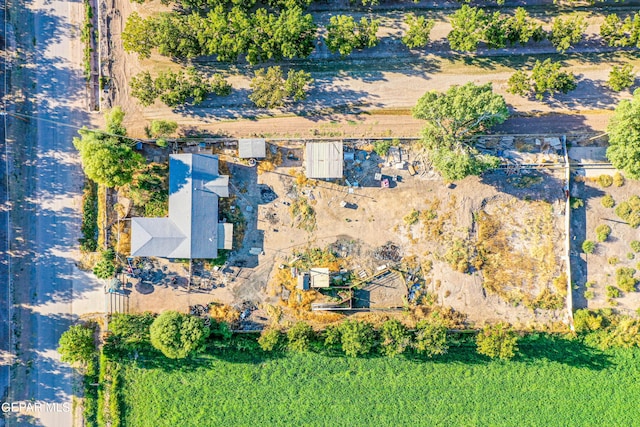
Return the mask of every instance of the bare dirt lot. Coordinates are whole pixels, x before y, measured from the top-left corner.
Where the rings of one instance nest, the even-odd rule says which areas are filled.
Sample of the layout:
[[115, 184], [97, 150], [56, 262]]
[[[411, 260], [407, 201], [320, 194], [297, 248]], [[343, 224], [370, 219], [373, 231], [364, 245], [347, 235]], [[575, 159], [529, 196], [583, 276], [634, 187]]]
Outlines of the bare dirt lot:
[[[584, 206], [573, 210], [572, 218], [574, 235], [573, 246], [576, 290], [574, 296], [577, 308], [586, 307], [591, 309], [612, 308], [626, 314], [634, 314], [640, 305], [640, 295], [636, 289], [636, 271], [639, 265], [640, 256], [630, 243], [640, 239], [640, 234], [637, 228], [632, 227], [627, 219], [620, 218], [617, 208], [637, 195], [640, 190], [637, 181], [625, 180], [622, 186], [611, 185], [604, 187], [598, 183], [597, 177], [601, 175], [613, 176], [616, 171], [603, 169], [589, 175], [586, 182], [578, 182], [574, 184], [572, 194], [583, 201]], [[583, 240], [590, 240], [596, 243], [595, 251], [587, 256], [581, 248]], [[603, 242], [599, 242], [596, 228], [600, 226], [609, 226], [610, 233]], [[618, 279], [621, 274], [633, 278], [626, 284]], [[602, 200], [611, 195], [614, 205]]]

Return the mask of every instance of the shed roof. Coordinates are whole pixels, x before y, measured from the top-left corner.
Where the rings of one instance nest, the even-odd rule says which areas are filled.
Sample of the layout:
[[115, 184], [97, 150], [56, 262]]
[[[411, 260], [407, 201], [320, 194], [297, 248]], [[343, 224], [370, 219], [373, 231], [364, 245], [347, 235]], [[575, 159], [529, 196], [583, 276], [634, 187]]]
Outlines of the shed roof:
[[263, 138], [255, 138], [251, 139], [238, 139], [238, 146], [239, 158], [262, 158], [266, 157], [266, 140]]
[[330, 283], [329, 278], [330, 280], [330, 273], [328, 268], [320, 268], [316, 267], [310, 269], [310, 279], [311, 287], [316, 288], [324, 288], [329, 287]]
[[343, 146], [342, 142], [314, 142], [312, 143], [307, 143], [305, 151], [305, 158], [306, 176], [310, 178], [326, 179], [329, 178], [343, 178]]
[[132, 218], [131, 256], [153, 256], [173, 258], [216, 258], [220, 244], [219, 239], [223, 239], [223, 245], [227, 245], [227, 234], [232, 235], [232, 225], [220, 227], [218, 223], [218, 197], [228, 197], [228, 176], [218, 176], [218, 157], [213, 155], [188, 153], [170, 155], [169, 170], [169, 218]]

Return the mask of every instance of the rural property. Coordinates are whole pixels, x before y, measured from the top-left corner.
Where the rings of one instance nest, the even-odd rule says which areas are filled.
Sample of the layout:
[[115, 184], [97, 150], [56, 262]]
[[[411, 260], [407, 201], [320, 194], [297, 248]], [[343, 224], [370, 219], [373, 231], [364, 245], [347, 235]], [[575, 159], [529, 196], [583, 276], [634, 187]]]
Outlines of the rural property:
[[44, 426], [413, 425], [471, 426], [494, 425], [635, 425], [640, 414], [636, 400], [640, 352], [640, 2], [636, 0], [109, 0], [7, 0], [0, 14], [4, 21], [0, 192], [0, 426]]

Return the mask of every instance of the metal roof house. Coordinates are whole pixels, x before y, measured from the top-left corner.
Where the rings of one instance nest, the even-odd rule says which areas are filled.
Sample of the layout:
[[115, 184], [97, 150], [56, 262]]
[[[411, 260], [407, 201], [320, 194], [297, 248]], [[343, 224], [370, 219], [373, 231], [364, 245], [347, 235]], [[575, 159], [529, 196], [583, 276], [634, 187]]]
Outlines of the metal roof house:
[[266, 140], [263, 138], [255, 138], [251, 139], [238, 139], [238, 157], [243, 159], [250, 158], [255, 158], [257, 159], [266, 157]]
[[218, 197], [228, 197], [229, 176], [218, 175], [218, 157], [212, 154], [171, 154], [169, 162], [169, 213], [167, 218], [131, 218], [131, 256], [148, 256], [192, 259], [197, 258], [210, 259], [218, 257], [218, 249], [231, 249], [233, 226], [232, 224], [218, 222]]
[[343, 146], [342, 142], [313, 142], [306, 144], [305, 153], [305, 162], [306, 176], [309, 178], [318, 179], [343, 178]]

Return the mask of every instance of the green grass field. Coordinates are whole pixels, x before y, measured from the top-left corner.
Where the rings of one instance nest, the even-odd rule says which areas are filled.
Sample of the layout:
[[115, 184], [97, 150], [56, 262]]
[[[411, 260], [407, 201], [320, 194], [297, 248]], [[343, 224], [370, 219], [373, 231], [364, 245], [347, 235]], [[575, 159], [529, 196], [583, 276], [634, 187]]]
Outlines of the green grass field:
[[125, 426], [137, 426], [423, 426], [637, 426], [640, 419], [640, 350], [600, 352], [583, 346], [580, 342], [539, 338], [521, 343], [521, 354], [512, 362], [494, 362], [475, 355], [472, 348], [453, 348], [445, 358], [429, 361], [401, 357], [394, 359], [379, 357], [352, 359], [314, 354], [253, 355], [232, 351], [176, 368], [146, 368], [130, 365], [125, 368], [124, 388]]

